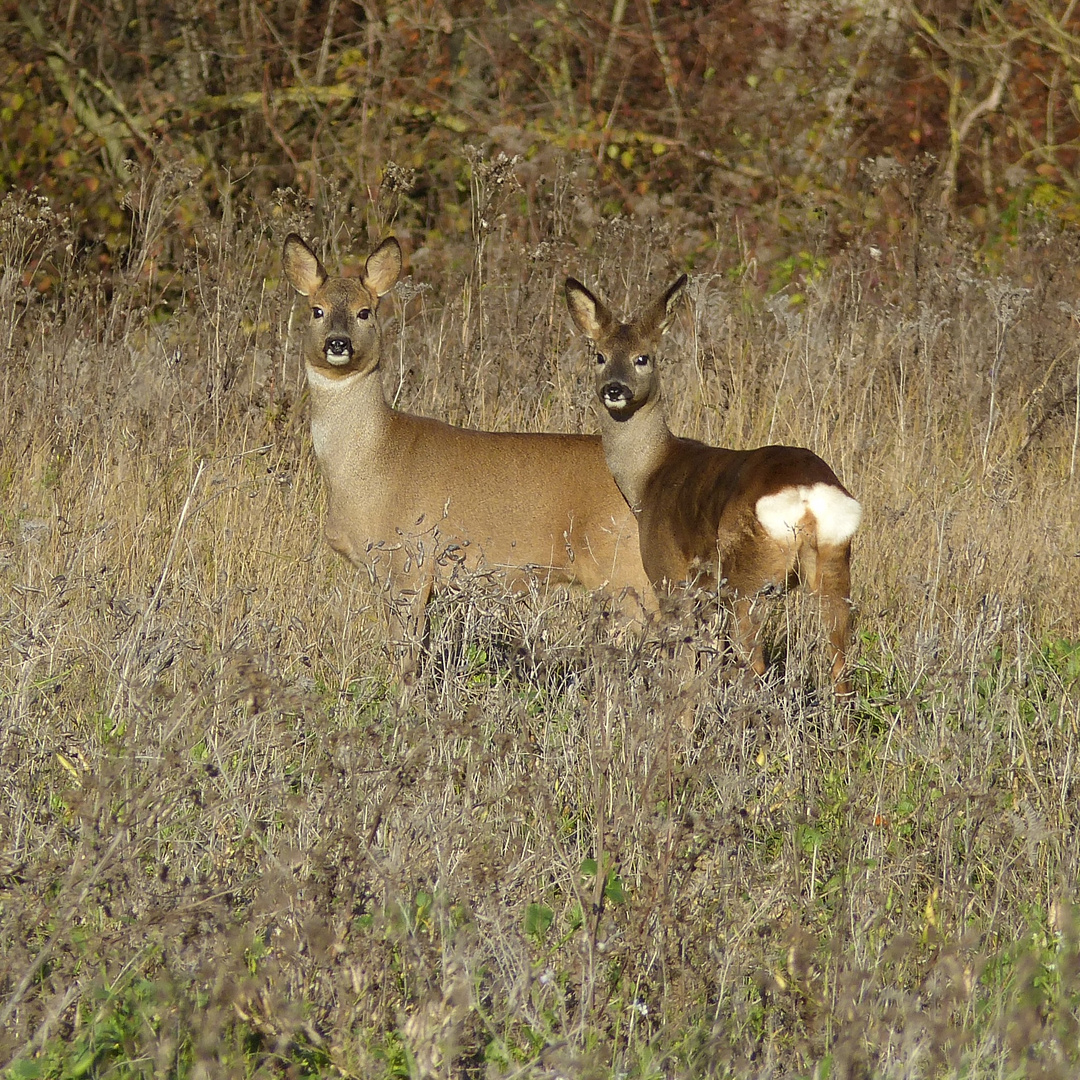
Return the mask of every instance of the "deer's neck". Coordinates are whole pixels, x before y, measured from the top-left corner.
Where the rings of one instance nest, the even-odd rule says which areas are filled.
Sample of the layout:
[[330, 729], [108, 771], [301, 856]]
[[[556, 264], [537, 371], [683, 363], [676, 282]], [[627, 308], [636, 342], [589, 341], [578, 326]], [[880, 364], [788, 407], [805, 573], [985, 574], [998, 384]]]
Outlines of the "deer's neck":
[[647, 483], [664, 459], [665, 451], [674, 438], [666, 422], [659, 397], [650, 400], [633, 413], [624, 417], [614, 417], [604, 409], [601, 413], [601, 431], [606, 461], [614, 479], [621, 492], [635, 512], [639, 510]]
[[338, 472], [354, 470], [356, 459], [371, 461], [373, 452], [387, 432], [393, 412], [385, 399], [378, 367], [365, 373], [358, 373], [342, 378], [336, 378], [308, 365], [307, 374], [311, 404], [311, 430], [314, 449], [322, 469], [331, 480]]

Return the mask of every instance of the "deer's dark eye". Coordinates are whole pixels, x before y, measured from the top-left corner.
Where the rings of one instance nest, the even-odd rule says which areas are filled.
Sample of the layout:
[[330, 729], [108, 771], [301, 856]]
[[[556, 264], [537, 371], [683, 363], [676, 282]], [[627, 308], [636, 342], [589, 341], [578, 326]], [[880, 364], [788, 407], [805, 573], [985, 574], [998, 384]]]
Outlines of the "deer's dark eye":
[[322, 319], [324, 316], [324, 310], [318, 306], [314, 306], [312, 309], [312, 315], [314, 319]]
[[635, 357], [635, 365], [639, 367], [646, 367], [651, 363], [649, 354], [643, 354]]
[[606, 363], [606, 358], [603, 353], [597, 351], [596, 356], [596, 362], [598, 365], [602, 365]]
[[357, 313], [357, 319], [364, 321], [368, 320], [371, 316], [371, 310], [368, 308], [361, 308]]

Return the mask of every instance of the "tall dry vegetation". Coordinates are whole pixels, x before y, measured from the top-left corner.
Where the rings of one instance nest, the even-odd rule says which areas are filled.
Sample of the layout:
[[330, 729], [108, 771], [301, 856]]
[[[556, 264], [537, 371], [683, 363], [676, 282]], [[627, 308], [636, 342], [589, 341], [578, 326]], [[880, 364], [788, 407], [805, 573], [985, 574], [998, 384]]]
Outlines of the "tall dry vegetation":
[[[1080, 980], [1076, 765], [1080, 702], [1080, 366], [1070, 21], [1045, 5], [768, 6], [574, 5], [331, 4], [266, 5], [3, 6], [0, 170], [14, 189], [0, 207], [0, 1060], [12, 1075], [325, 1073], [355, 1076], [995, 1076], [1074, 1076]], [[775, 671], [763, 688], [733, 681], [714, 626], [697, 626], [697, 682], [683, 683], [678, 613], [628, 636], [602, 601], [577, 595], [506, 597], [496, 579], [462, 578], [434, 603], [427, 657], [411, 687], [397, 682], [369, 583], [328, 552], [279, 243], [296, 229], [351, 266], [391, 227], [404, 239], [411, 273], [388, 304], [386, 393], [402, 407], [477, 426], [539, 430], [592, 429], [591, 361], [563, 312], [561, 280], [573, 272], [626, 311], [690, 268], [690, 302], [668, 339], [665, 378], [673, 430], [735, 447], [789, 440], [818, 450], [866, 506], [854, 557], [858, 704], [836, 707], [799, 598], [775, 607], [769, 628]]]
[[[106, 299], [88, 287], [40, 300], [17, 285], [35, 252], [64, 250], [65, 223], [31, 198], [4, 202], [3, 558], [2, 1047], [15, 1075], [65, 1075], [126, 1060], [139, 1070], [234, 1074], [278, 1067], [361, 1075], [824, 1075], [1071, 1075], [1076, 1066], [1078, 824], [1075, 780], [1080, 691], [1077, 595], [1075, 238], [1032, 221], [1003, 274], [985, 275], [953, 232], [920, 217], [894, 274], [865, 246], [831, 262], [796, 305], [749, 286], [730, 246], [696, 268], [688, 309], [669, 337], [666, 375], [673, 428], [733, 446], [788, 439], [815, 447], [866, 506], [855, 558], [858, 705], [846, 712], [833, 703], [798, 601], [777, 608], [771, 634], [781, 671], [763, 688], [728, 681], [702, 627], [701, 686], [684, 686], [670, 657], [677, 621], [625, 637], [601, 602], [578, 596], [510, 598], [486, 578], [460, 579], [435, 605], [429, 655], [413, 687], [401, 688], [387, 662], [376, 596], [321, 543], [322, 494], [313, 463], [277, 243], [306, 213], [287, 196], [267, 213], [202, 224], [164, 315], [144, 277], [132, 272]], [[474, 197], [498, 215], [449, 254], [469, 271], [455, 278], [406, 282], [390, 309], [386, 388], [403, 406], [475, 425], [543, 430], [591, 427], [590, 361], [559, 306], [563, 274], [581, 273], [627, 310], [671, 278], [681, 234], [665, 215], [600, 221], [572, 242], [560, 208], [590, 205], [595, 193], [568, 167], [545, 200], [524, 198], [508, 163], [476, 157]], [[185, 203], [183, 173], [147, 176], [141, 199], [176, 210]], [[689, 736], [676, 721], [690, 704], [698, 724]]]

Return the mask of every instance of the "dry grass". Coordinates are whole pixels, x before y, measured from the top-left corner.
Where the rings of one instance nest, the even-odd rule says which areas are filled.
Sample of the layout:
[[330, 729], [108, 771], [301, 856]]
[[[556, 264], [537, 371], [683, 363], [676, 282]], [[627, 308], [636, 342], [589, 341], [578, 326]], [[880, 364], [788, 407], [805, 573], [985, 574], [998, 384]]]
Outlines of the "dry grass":
[[[669, 337], [666, 383], [673, 429], [729, 445], [805, 442], [829, 460], [867, 509], [854, 560], [859, 637], [856, 706], [834, 705], [798, 598], [774, 613], [775, 670], [764, 688], [716, 677], [696, 699], [692, 735], [674, 721], [688, 707], [666, 624], [624, 640], [601, 601], [579, 596], [509, 597], [487, 579], [463, 579], [435, 603], [429, 659], [408, 691], [395, 680], [371, 588], [321, 543], [322, 494], [306, 430], [302, 375], [287, 341], [292, 302], [276, 264], [279, 237], [310, 224], [287, 198], [267, 215], [208, 222], [183, 274], [160, 282], [139, 263], [109, 299], [76, 288], [53, 310], [20, 292], [21, 247], [4, 245], [0, 577], [3, 797], [0, 801], [0, 1054], [18, 1075], [337, 1073], [350, 1076], [1069, 1077], [1077, 1068], [1077, 749], [1080, 673], [1075, 391], [1074, 243], [1034, 230], [995, 277], [973, 264], [957, 237], [924, 229], [887, 268], [857, 249], [823, 264], [800, 304], [762, 298], [746, 281], [730, 244], [698, 249], [689, 310]], [[482, 427], [579, 430], [593, 425], [589, 364], [561, 309], [561, 279], [574, 272], [626, 310], [675, 276], [682, 238], [677, 216], [569, 226], [558, 208], [589, 200], [569, 170], [549, 201], [532, 201], [486, 162], [471, 238], [444, 244], [444, 276], [406, 284], [388, 328], [387, 390], [403, 407]], [[8, 200], [4, 227], [50, 246], [63, 232]]]

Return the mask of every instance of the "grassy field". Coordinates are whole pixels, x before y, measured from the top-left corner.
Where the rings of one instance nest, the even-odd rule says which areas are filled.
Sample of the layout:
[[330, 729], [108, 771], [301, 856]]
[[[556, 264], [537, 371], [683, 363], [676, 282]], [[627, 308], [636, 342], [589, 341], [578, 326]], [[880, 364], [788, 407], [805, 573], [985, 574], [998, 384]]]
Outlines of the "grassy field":
[[[459, 580], [433, 604], [430, 651], [408, 687], [390, 664], [377, 596], [321, 542], [324, 498], [311, 449], [292, 295], [279, 270], [286, 232], [315, 233], [310, 207], [292, 197], [197, 222], [187, 264], [160, 276], [151, 255], [185, 196], [184, 175], [155, 169], [138, 184], [129, 269], [105, 296], [93, 278], [41, 297], [23, 283], [42, 250], [63, 250], [65, 226], [29, 197], [8, 196], [1, 214], [0, 524], [0, 1058], [9, 1076], [684, 1077], [1073, 1077], [1080, 1066], [1080, 772], [1080, 546], [1076, 237], [1031, 218], [991, 272], [956, 228], [925, 212], [885, 254], [865, 243], [824, 259], [807, 236], [801, 292], [761, 290], [733, 229], [647, 205], [634, 217], [601, 218], [586, 180], [567, 167], [539, 194], [505, 161], [475, 158], [471, 233], [407, 246], [407, 277], [386, 307], [386, 392], [400, 407], [475, 427], [595, 431], [590, 362], [563, 309], [561, 281], [572, 272], [627, 313], [693, 262], [689, 302], [667, 339], [665, 381], [672, 429], [730, 447], [792, 441], [821, 453], [865, 506], [854, 555], [856, 703], [841, 708], [829, 693], [809, 602], [781, 602], [769, 620], [773, 668], [764, 687], [730, 679], [722, 662], [701, 687], [684, 686], [672, 644], [693, 624], [671, 612], [638, 636], [622, 633], [605, 600], [573, 593], [511, 597], [485, 576]], [[378, 207], [321, 224], [329, 264], [359, 265], [392, 214]]]

